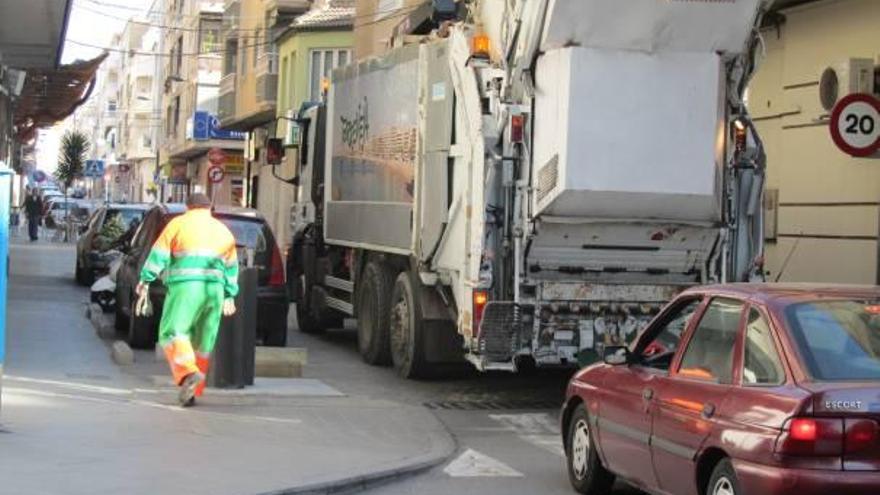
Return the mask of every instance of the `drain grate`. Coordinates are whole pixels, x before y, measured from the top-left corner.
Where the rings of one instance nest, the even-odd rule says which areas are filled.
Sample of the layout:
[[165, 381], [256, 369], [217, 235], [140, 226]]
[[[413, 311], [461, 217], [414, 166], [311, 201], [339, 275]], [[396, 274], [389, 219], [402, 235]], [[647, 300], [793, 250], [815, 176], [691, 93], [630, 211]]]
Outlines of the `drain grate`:
[[485, 410], [489, 411], [510, 410], [543, 410], [550, 409], [555, 410], [561, 408], [560, 403], [548, 400], [458, 400], [454, 401], [435, 401], [423, 403], [424, 407], [433, 410], [457, 410], [464, 411]]

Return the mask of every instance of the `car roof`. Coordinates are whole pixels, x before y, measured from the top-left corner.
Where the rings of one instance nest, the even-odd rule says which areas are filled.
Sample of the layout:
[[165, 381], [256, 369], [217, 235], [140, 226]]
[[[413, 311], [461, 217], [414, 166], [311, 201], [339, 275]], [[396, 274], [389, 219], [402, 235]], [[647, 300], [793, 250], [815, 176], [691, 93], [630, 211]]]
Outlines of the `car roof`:
[[140, 210], [144, 211], [149, 210], [152, 205], [145, 203], [110, 203], [103, 206], [109, 209], [119, 209]]
[[683, 294], [697, 294], [735, 297], [765, 304], [789, 303], [806, 299], [853, 297], [859, 297], [880, 298], [880, 286], [844, 284], [810, 283], [731, 283], [695, 287], [687, 290]]
[[[213, 206], [213, 213], [223, 216], [237, 217], [255, 220], [264, 221], [264, 218], [258, 210], [250, 208], [237, 207], [221, 205]], [[179, 203], [163, 203], [158, 205], [165, 213], [172, 214], [180, 214], [185, 213], [187, 209], [185, 204]]]

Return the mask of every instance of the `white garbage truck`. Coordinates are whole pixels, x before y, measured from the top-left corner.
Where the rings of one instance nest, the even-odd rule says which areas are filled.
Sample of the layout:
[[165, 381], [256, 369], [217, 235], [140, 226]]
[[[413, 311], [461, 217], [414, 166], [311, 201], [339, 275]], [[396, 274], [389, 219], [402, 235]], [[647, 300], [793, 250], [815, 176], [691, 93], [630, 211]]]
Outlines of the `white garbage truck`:
[[758, 27], [767, 5], [760, 0], [473, 0], [460, 4], [461, 18], [379, 56], [334, 71], [325, 102], [303, 107], [293, 124], [299, 148], [288, 277], [301, 331], [316, 333], [356, 317], [359, 352], [369, 364], [393, 364], [403, 377], [434, 376], [459, 363], [469, 362], [480, 370], [514, 370], [536, 366], [578, 366], [600, 359], [603, 346], [628, 342], [677, 292], [696, 284], [756, 280], [762, 276], [764, 152], [742, 99], [762, 48]]

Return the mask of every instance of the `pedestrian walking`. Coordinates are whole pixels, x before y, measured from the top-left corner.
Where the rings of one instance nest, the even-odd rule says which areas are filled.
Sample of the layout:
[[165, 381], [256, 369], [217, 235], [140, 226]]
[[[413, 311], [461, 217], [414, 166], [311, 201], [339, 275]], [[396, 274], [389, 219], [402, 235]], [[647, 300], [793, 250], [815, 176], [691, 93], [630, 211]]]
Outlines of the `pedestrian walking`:
[[43, 212], [44, 205], [41, 197], [39, 195], [36, 187], [30, 189], [29, 193], [25, 199], [23, 207], [24, 207], [28, 222], [28, 231], [31, 243], [32, 242], [38, 241], [39, 227]]
[[186, 201], [188, 212], [170, 221], [152, 247], [140, 275], [140, 281], [136, 290], [139, 298], [136, 311], [141, 312], [149, 300], [149, 285], [164, 273], [164, 283], [167, 288], [159, 330], [159, 343], [163, 348], [175, 382], [180, 388], [179, 399], [181, 406], [188, 407], [195, 404], [195, 398], [202, 395], [213, 349], [215, 345], [222, 315], [230, 316], [236, 311], [234, 299], [238, 292], [238, 261], [234, 236], [224, 224], [212, 216], [210, 199], [203, 194], [193, 194]]

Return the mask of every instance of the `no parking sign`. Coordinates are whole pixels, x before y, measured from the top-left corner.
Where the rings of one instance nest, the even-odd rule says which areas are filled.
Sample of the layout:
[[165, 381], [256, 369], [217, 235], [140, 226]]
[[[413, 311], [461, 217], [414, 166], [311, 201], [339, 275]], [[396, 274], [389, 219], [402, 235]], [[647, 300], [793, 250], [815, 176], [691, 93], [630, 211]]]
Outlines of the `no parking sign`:
[[868, 94], [851, 94], [841, 99], [835, 106], [832, 112], [829, 126], [833, 142], [844, 152], [855, 157], [864, 157], [872, 155], [880, 151], [880, 100]]

